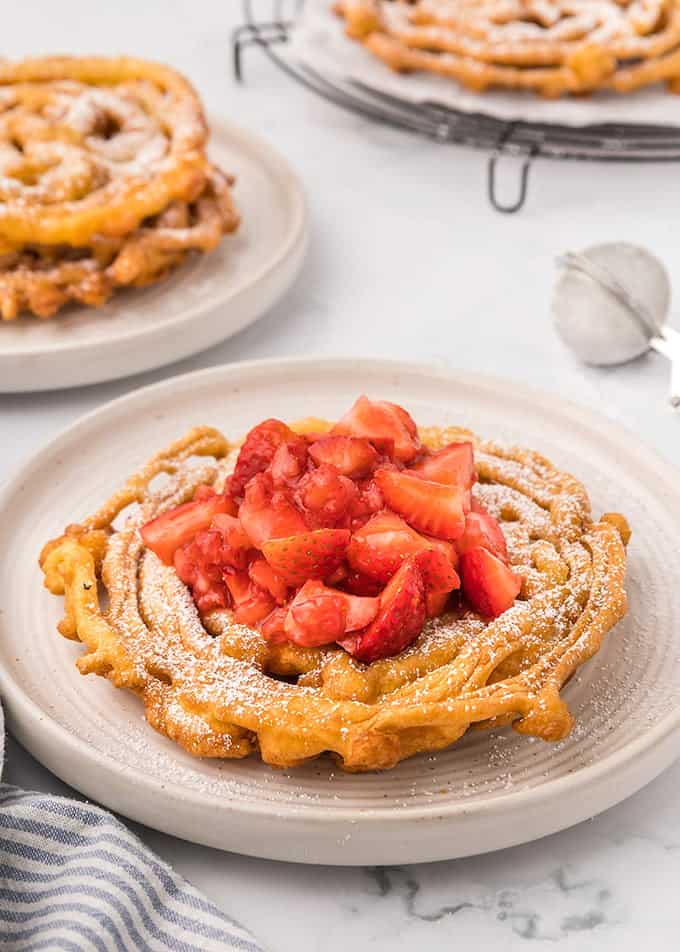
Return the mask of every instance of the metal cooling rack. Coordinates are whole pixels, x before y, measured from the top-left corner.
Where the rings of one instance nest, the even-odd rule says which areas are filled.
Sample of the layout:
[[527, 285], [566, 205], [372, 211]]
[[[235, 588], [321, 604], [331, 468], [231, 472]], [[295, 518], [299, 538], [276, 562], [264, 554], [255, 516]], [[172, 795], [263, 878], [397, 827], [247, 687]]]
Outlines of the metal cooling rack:
[[[273, 63], [287, 75], [321, 97], [347, 110], [377, 122], [409, 131], [442, 143], [462, 144], [489, 151], [487, 182], [488, 198], [498, 212], [513, 213], [521, 209], [527, 199], [530, 167], [536, 158], [655, 162], [680, 160], [680, 128], [641, 124], [608, 124], [580, 127], [501, 120], [481, 113], [466, 113], [427, 102], [414, 104], [357, 82], [325, 76], [285, 53], [305, 0], [242, 0], [244, 23], [234, 31], [232, 39], [233, 66], [236, 80], [244, 80], [244, 53], [248, 48], [259, 47]], [[520, 160], [516, 199], [508, 203], [499, 200], [497, 187], [498, 167], [501, 158], [510, 156]]]

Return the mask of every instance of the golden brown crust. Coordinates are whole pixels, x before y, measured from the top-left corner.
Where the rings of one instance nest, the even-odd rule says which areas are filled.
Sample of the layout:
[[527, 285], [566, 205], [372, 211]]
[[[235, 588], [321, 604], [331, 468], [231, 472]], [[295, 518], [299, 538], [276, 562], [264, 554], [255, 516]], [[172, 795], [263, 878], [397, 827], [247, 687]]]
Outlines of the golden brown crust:
[[[198, 483], [209, 481], [219, 487], [229, 467], [231, 446], [217, 431], [201, 427], [155, 457], [92, 517], [46, 545], [40, 557], [46, 585], [53, 594], [66, 596], [62, 634], [80, 639], [87, 650], [77, 664], [82, 673], [98, 673], [141, 696], [150, 723], [196, 756], [242, 757], [257, 750], [267, 763], [289, 767], [330, 750], [346, 770], [386, 769], [412, 754], [445, 748], [471, 727], [510, 723], [518, 731], [554, 741], [568, 735], [574, 721], [559, 693], [570, 674], [598, 650], [606, 634], [625, 613], [625, 519], [615, 513], [593, 523], [586, 491], [574, 477], [559, 471], [537, 453], [476, 440], [479, 497], [503, 525], [513, 566], [526, 577], [516, 605], [490, 624], [462, 608], [428, 624], [416, 642], [400, 655], [364, 667], [338, 648], [314, 649], [270, 645], [256, 631], [232, 623], [227, 612], [214, 612], [203, 627], [186, 586], [143, 545], [137, 528], [149, 517], [190, 497]], [[461, 435], [459, 429], [422, 429], [423, 440], [434, 448]], [[119, 528], [112, 527], [120, 512], [135, 502], [140, 508]], [[146, 488], [162, 472], [172, 477], [160, 490]], [[194, 456], [214, 456], [212, 467], [189, 465]], [[101, 609], [97, 587], [107, 590], [108, 610]]]
[[[11, 163], [10, 182], [3, 178], [0, 188], [0, 234], [7, 243], [19, 247], [26, 243], [88, 245], [95, 235], [119, 236], [129, 233], [148, 217], [159, 213], [173, 200], [187, 200], [201, 190], [208, 172], [204, 149], [208, 130], [199, 99], [188, 81], [168, 67], [132, 58], [49, 57], [0, 63], [0, 138], [4, 152], [4, 163]], [[8, 152], [13, 144], [18, 155]]]
[[680, 73], [680, 3], [676, 0], [600, 0], [596, 3], [575, 3], [569, 0], [376, 0], [339, 0], [333, 9], [346, 20], [346, 32], [396, 72], [426, 71], [453, 79], [477, 93], [494, 87], [533, 91], [550, 98], [566, 93], [585, 94], [601, 88], [624, 93], [645, 85], [667, 80], [672, 90]]
[[14, 63], [0, 62], [0, 317], [9, 321], [25, 311], [43, 318], [51, 316], [70, 300], [98, 307], [120, 286], [142, 287], [159, 281], [185, 260], [190, 251], [209, 251], [240, 223], [229, 192], [232, 181], [209, 163], [205, 151], [208, 132], [200, 101], [188, 81], [168, 67], [131, 58], [47, 57]]
[[144, 287], [162, 280], [170, 271], [181, 265], [191, 251], [208, 252], [218, 245], [223, 235], [237, 230], [239, 217], [231, 198], [230, 181], [217, 169], [213, 168], [202, 193], [192, 202], [173, 202], [161, 213], [120, 239], [105, 239], [95, 242], [91, 249], [32, 247], [0, 257], [0, 318], [10, 321], [26, 310], [42, 318], [50, 317], [71, 300], [90, 306], [101, 306], [120, 287]]

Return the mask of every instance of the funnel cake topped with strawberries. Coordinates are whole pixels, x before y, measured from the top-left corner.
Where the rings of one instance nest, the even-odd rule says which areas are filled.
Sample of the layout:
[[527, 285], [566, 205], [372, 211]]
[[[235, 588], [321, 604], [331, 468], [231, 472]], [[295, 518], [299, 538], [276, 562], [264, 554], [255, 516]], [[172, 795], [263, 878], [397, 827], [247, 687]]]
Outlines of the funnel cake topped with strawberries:
[[470, 728], [510, 725], [517, 731], [554, 741], [567, 736], [574, 721], [559, 692], [572, 673], [598, 650], [606, 634], [625, 614], [625, 546], [630, 532], [623, 516], [609, 513], [594, 521], [585, 487], [532, 450], [495, 445], [461, 428], [418, 427], [408, 412], [397, 404], [360, 397], [336, 424], [310, 418], [294, 425], [270, 418], [254, 427], [240, 444], [232, 444], [214, 428], [198, 427], [154, 457], [97, 512], [45, 546], [40, 559], [49, 591], [66, 597], [60, 633], [86, 646], [76, 665], [82, 673], [98, 673], [141, 696], [150, 724], [197, 756], [232, 758], [258, 752], [266, 763], [287, 768], [329, 751], [346, 770], [385, 769], [414, 754], [446, 748]]

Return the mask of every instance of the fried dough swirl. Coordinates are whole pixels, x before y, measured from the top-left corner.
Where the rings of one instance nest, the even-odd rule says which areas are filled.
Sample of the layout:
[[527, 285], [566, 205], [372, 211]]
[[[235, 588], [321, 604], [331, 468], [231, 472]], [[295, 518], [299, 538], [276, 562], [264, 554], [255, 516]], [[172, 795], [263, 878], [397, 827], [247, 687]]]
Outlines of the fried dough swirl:
[[[257, 751], [266, 763], [287, 768], [329, 751], [346, 771], [389, 769], [405, 757], [450, 746], [470, 728], [511, 724], [516, 731], [554, 742], [569, 734], [574, 721], [559, 691], [576, 669], [598, 651], [606, 634], [625, 614], [625, 544], [630, 534], [624, 517], [611, 513], [593, 522], [587, 492], [578, 481], [535, 452], [515, 447], [505, 448], [455, 428], [420, 430], [425, 444], [436, 449], [462, 437], [474, 439], [479, 482], [474, 492], [504, 528], [513, 569], [524, 574], [524, 586], [515, 606], [490, 623], [462, 607], [428, 623], [414, 644], [397, 656], [363, 666], [337, 646], [311, 649], [268, 643], [257, 631], [232, 623], [229, 612], [215, 612], [202, 622], [189, 593], [174, 571], [144, 547], [138, 529], [149, 518], [190, 498], [198, 484], [211, 482], [219, 489], [234, 460], [233, 446], [217, 431], [207, 427], [193, 430], [150, 461], [96, 513], [45, 546], [40, 559], [49, 592], [66, 597], [60, 634], [83, 643], [86, 653], [76, 662], [82, 674], [97, 673], [142, 698], [149, 723], [196, 756], [242, 758]], [[161, 489], [150, 486], [161, 473], [168, 477]], [[133, 504], [135, 510], [121, 522], [120, 514]], [[196, 464], [196, 456], [213, 458], [211, 463]]]

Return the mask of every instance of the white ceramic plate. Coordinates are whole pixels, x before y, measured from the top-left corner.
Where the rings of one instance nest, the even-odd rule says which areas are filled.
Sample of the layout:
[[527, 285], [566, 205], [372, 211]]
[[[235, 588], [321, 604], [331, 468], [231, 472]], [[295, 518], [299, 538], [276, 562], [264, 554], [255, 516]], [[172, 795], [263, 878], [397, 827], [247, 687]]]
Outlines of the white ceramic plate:
[[102, 309], [73, 306], [46, 322], [27, 316], [11, 322], [0, 322], [0, 392], [34, 391], [78, 386], [135, 374], [183, 358], [224, 340], [258, 318], [282, 296], [300, 271], [306, 246], [308, 220], [302, 186], [285, 160], [268, 145], [250, 133], [219, 120], [212, 120], [209, 154], [220, 167], [238, 177], [233, 194], [243, 219], [237, 234], [227, 236], [211, 254], [195, 256], [164, 281], [147, 289], [119, 291]]
[[[578, 407], [497, 379], [383, 361], [309, 359], [235, 364], [171, 379], [108, 404], [75, 424], [29, 462], [0, 498], [0, 680], [11, 731], [39, 760], [72, 786], [116, 811], [156, 828], [201, 843], [263, 857], [330, 864], [399, 864], [465, 856], [531, 840], [585, 819], [627, 797], [661, 771], [680, 751], [680, 507], [677, 494], [678, 474], [619, 427]], [[80, 649], [55, 634], [62, 605], [43, 590], [36, 557], [43, 542], [91, 511], [152, 452], [199, 422], [216, 425], [235, 436], [271, 413], [288, 419], [313, 414], [334, 417], [365, 389], [375, 396], [403, 402], [420, 422], [461, 423], [493, 437], [535, 447], [586, 481], [596, 511], [622, 509], [633, 526], [628, 584], [630, 612], [599, 653], [564, 689], [578, 724], [571, 737], [555, 746], [516, 735], [510, 730], [471, 733], [447, 752], [408, 760], [387, 773], [345, 775], [323, 760], [294, 771], [275, 771], [256, 760], [215, 762], [195, 760], [145, 724], [140, 701], [98, 677], [80, 677], [73, 664]]]

